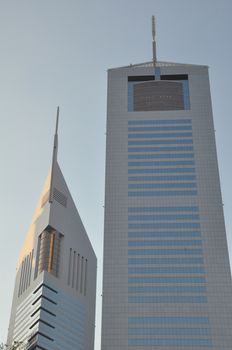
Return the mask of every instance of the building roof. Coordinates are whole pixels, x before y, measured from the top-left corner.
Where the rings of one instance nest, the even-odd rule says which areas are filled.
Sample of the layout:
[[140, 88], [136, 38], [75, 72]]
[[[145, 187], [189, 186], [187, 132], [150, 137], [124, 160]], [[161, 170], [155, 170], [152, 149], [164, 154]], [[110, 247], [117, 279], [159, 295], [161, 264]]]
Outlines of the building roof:
[[[208, 67], [207, 65], [189, 64], [183, 63], [167, 62], [161, 61], [157, 61], [156, 64], [157, 67], [162, 67], [179, 66], [186, 66], [191, 67], [195, 66]], [[128, 68], [145, 67], [153, 67], [153, 61], [148, 61], [146, 62], [141, 63], [126, 65], [128, 66], [124, 66], [112, 68], [108, 69], [110, 70], [119, 69]]]

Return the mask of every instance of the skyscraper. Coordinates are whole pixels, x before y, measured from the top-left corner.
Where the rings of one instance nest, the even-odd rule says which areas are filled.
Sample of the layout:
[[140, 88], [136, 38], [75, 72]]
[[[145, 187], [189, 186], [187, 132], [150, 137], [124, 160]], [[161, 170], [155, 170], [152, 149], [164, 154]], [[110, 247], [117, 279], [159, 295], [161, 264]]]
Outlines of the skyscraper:
[[232, 286], [218, 169], [209, 82], [207, 66], [156, 61], [154, 30], [153, 25], [153, 61], [108, 70], [107, 142], [106, 147], [105, 220], [104, 237], [103, 305], [102, 328], [102, 350], [151, 349], [183, 349], [200, 350], [208, 348], [218, 350], [232, 350]]
[[7, 342], [9, 346], [22, 343], [25, 349], [62, 350], [75, 349], [80, 350], [94, 350], [95, 309], [96, 287], [96, 257], [90, 242], [65, 181], [57, 161], [58, 138], [57, 133], [59, 109], [58, 111], [56, 131], [55, 135], [52, 165], [47, 178], [34, 215], [24, 244], [18, 260], [15, 287]]

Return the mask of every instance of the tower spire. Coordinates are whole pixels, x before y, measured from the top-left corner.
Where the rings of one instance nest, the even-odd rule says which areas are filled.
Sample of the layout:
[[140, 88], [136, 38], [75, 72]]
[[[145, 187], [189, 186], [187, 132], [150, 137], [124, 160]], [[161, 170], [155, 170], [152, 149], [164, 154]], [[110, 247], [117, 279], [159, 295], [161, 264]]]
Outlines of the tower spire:
[[155, 39], [156, 35], [156, 28], [155, 17], [153, 14], [152, 19], [152, 38], [153, 54], [153, 63], [154, 67], [155, 67], [157, 59], [156, 54], [156, 43]]
[[52, 163], [51, 172], [50, 189], [49, 198], [49, 202], [52, 203], [53, 191], [53, 179], [55, 163], [57, 162], [58, 143], [58, 132], [59, 114], [59, 105], [57, 108], [56, 123], [56, 125], [54, 137], [54, 144], [53, 148]]

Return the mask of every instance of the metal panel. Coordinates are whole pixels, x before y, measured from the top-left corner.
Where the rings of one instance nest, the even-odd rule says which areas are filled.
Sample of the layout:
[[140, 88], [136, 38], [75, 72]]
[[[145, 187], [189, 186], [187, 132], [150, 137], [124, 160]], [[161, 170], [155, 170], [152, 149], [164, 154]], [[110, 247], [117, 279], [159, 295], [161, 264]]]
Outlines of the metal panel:
[[148, 111], [171, 110], [184, 110], [184, 106], [183, 91], [182, 82], [164, 81], [150, 81], [146, 82], [134, 84], [134, 111]]

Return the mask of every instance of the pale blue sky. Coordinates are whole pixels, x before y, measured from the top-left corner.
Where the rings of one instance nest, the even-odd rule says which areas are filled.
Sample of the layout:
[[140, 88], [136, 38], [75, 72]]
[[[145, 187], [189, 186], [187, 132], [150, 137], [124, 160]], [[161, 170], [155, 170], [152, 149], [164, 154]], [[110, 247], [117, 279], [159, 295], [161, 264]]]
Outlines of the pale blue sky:
[[151, 16], [155, 13], [157, 20], [157, 51], [159, 60], [209, 65], [218, 155], [229, 248], [232, 256], [232, 188], [231, 183], [232, 167], [231, 158], [232, 140], [231, 136], [232, 130], [231, 106], [232, 54], [231, 42], [232, 24], [231, 18], [232, 4], [231, 0], [47, 0], [0, 0], [0, 157], [1, 161], [0, 184], [0, 232], [1, 236], [0, 255], [0, 341], [6, 338], [14, 282], [16, 261], [51, 161], [51, 157], [56, 106], [60, 104], [61, 112], [58, 160], [98, 257], [98, 275], [96, 333], [96, 350], [100, 350], [101, 292], [103, 226], [106, 101], [107, 69], [113, 67], [151, 60]]

